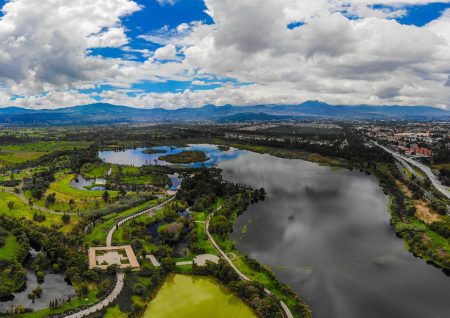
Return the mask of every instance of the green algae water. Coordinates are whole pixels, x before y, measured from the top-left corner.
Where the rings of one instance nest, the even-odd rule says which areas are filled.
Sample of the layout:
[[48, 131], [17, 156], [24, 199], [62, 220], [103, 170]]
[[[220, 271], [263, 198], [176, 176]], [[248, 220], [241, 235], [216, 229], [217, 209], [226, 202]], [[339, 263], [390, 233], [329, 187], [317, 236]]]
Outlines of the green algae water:
[[227, 289], [212, 278], [181, 275], [171, 275], [167, 279], [155, 298], [151, 301], [144, 314], [143, 318], [177, 318], [181, 317], [186, 318], [231, 318], [257, 318], [253, 312], [244, 302], [234, 295]]

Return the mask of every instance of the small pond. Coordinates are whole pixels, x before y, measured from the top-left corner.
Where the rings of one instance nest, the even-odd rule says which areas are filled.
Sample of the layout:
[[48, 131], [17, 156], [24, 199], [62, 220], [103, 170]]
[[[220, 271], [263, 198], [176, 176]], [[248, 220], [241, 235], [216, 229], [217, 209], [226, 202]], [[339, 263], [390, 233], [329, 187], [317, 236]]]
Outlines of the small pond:
[[105, 190], [105, 187], [102, 185], [106, 183], [106, 179], [85, 179], [82, 175], [78, 175], [77, 178], [72, 179], [70, 183], [71, 187], [81, 190], [89, 190], [94, 191]]
[[143, 318], [177, 318], [181, 317], [186, 318], [252, 318], [257, 316], [253, 312], [244, 302], [234, 295], [226, 288], [213, 279], [206, 277], [199, 277], [183, 275], [171, 275], [166, 280], [164, 284], [157, 294], [155, 298], [151, 301], [144, 314]]
[[[142, 148], [130, 149], [123, 151], [103, 151], [99, 152], [99, 158], [107, 163], [116, 164], [130, 165], [139, 167], [145, 165], [154, 165], [155, 161], [159, 165], [171, 165], [173, 164], [157, 159], [162, 156], [178, 154], [184, 151], [192, 151], [196, 150], [205, 152], [209, 159], [204, 162], [199, 162], [182, 165], [184, 166], [196, 168], [204, 166], [211, 167], [216, 165], [221, 162], [235, 159], [247, 152], [231, 148], [224, 151], [219, 150], [216, 145], [200, 144], [193, 144], [186, 147], [173, 147], [165, 146], [149, 148]], [[143, 151], [150, 149], [165, 151], [165, 153], [157, 153], [147, 154]]]

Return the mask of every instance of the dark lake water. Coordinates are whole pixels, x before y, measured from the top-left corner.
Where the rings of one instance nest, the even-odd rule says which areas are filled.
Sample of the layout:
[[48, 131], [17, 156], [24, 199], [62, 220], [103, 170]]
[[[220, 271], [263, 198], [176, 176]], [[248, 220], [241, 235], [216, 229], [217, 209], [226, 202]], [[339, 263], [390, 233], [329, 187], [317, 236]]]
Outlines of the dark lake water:
[[[278, 278], [293, 288], [311, 305], [314, 317], [323, 318], [447, 318], [450, 314], [450, 278], [440, 270], [415, 257], [405, 249], [403, 240], [396, 237], [390, 225], [387, 209], [388, 199], [383, 193], [374, 178], [361, 173], [344, 170], [335, 170], [299, 160], [287, 160], [259, 154], [247, 153], [233, 160], [222, 162], [219, 166], [224, 169], [224, 179], [257, 187], [264, 187], [268, 194], [266, 200], [250, 207], [238, 220], [233, 235], [236, 240], [238, 249], [263, 263], [272, 267]], [[247, 234], [242, 235], [242, 229], [245, 225]]]

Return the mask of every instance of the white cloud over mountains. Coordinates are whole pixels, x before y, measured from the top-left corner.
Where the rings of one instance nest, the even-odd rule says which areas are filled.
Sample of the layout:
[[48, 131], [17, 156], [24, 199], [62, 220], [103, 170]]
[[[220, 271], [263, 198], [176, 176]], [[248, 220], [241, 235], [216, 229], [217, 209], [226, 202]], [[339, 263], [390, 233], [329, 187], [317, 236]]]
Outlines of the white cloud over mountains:
[[[405, 15], [408, 9], [405, 5], [438, 2], [422, 0], [366, 0], [341, 2], [333, 0], [205, 0], [207, 11], [215, 23], [210, 25], [188, 21], [174, 29], [165, 28], [139, 37], [162, 46], [151, 52], [145, 51], [146, 60], [141, 62], [90, 55], [89, 51], [96, 48], [115, 47], [127, 52], [133, 51], [122, 22], [123, 18], [143, 8], [131, 0], [40, 0], [13, 0], [3, 7], [4, 16], [0, 18], [0, 104], [5, 105], [23, 105], [29, 107], [52, 107], [89, 103], [100, 96], [104, 102], [142, 107], [167, 107], [200, 106], [210, 103], [217, 104], [296, 103], [311, 99], [315, 99], [335, 104], [386, 104], [448, 106], [450, 101], [450, 10], [424, 27], [400, 24], [391, 18]], [[162, 93], [135, 91], [133, 95], [128, 94], [133, 84], [142, 81], [163, 82], [169, 80], [208, 84], [207, 77], [218, 79], [232, 79], [245, 85], [227, 83], [218, 88]], [[92, 88], [101, 83], [117, 87], [107, 91], [81, 94], [78, 89]], [[286, 26], [300, 21], [299, 26], [291, 29]], [[25, 96], [8, 101], [12, 95]]]

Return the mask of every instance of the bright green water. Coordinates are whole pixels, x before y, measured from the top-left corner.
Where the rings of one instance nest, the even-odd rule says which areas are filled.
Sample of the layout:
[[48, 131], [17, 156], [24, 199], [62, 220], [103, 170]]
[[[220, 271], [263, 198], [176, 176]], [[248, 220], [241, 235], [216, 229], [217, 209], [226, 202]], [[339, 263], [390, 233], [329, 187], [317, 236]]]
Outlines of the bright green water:
[[241, 300], [211, 278], [195, 277], [184, 275], [173, 275], [168, 277], [161, 289], [149, 305], [144, 315], [144, 318], [177, 318], [181, 317], [186, 318], [252, 318], [256, 317], [252, 310]]

